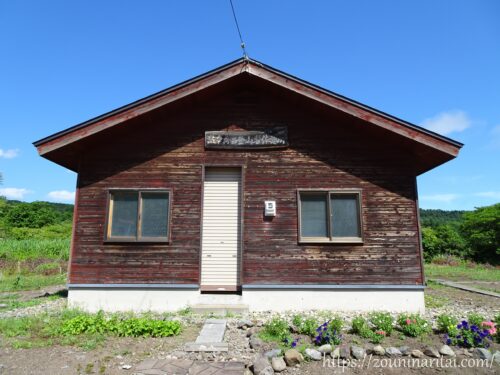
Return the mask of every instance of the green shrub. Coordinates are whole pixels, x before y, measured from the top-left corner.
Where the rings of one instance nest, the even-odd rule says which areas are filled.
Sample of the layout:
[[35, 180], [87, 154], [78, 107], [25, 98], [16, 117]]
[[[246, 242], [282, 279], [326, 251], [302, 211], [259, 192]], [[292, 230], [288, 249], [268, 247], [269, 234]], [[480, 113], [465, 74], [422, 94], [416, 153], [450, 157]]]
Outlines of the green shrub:
[[496, 323], [498, 325], [500, 325], [500, 313], [497, 313], [493, 319], [492, 321]]
[[437, 328], [439, 332], [444, 333], [445, 333], [451, 336], [451, 335], [456, 336], [458, 331], [457, 326], [458, 322], [457, 318], [448, 314], [440, 314], [437, 319]]
[[342, 339], [341, 330], [343, 326], [343, 320], [335, 318], [320, 325], [315, 331], [314, 341], [315, 345], [321, 345], [325, 344], [338, 345], [341, 343]]
[[102, 312], [95, 315], [85, 314], [80, 315], [73, 318], [67, 321], [65, 321], [61, 328], [60, 332], [65, 335], [79, 335], [85, 333], [92, 333], [90, 334], [99, 333], [103, 333], [107, 331], [107, 323]]
[[[352, 332], [358, 335], [363, 338], [370, 340], [373, 343], [377, 344], [383, 341], [383, 340], [388, 334], [386, 330], [381, 328], [375, 327], [375, 331], [370, 328], [368, 322], [365, 318], [361, 316], [356, 316], [352, 321]], [[381, 317], [382, 325], [386, 325], [387, 317]], [[392, 331], [392, 323], [390, 328]], [[376, 318], [375, 320], [380, 323]]]
[[472, 252], [472, 258], [477, 261], [486, 262], [493, 264], [500, 264], [500, 247], [498, 246], [500, 239], [500, 202], [490, 206], [477, 208], [474, 212], [466, 212], [463, 216], [463, 220], [461, 228], [463, 234]]
[[339, 316], [334, 316], [329, 322], [329, 327], [333, 330], [340, 333], [344, 327], [345, 323], [344, 319]]
[[394, 319], [389, 313], [385, 312], [374, 312], [370, 314], [370, 322], [374, 327], [375, 330], [384, 331], [387, 335], [391, 334], [393, 329]]
[[423, 318], [418, 314], [400, 314], [397, 319], [398, 324], [400, 328], [404, 335], [412, 337], [416, 337], [421, 336], [431, 331], [431, 326], [429, 322]]
[[317, 319], [311, 317], [309, 318], [305, 318], [300, 315], [295, 315], [292, 320], [293, 325], [296, 327], [298, 333], [301, 334], [307, 335], [312, 337], [316, 335], [316, 330], [319, 325]]
[[479, 327], [481, 326], [482, 322], [483, 322], [487, 320], [483, 315], [475, 313], [470, 313], [467, 318], [468, 318], [468, 323], [471, 325], [475, 325]]
[[56, 223], [57, 219], [56, 213], [46, 204], [42, 202], [35, 202], [31, 203], [20, 203], [13, 206], [7, 211], [4, 220], [7, 225], [13, 227], [19, 227], [38, 228]]
[[97, 315], [83, 314], [64, 322], [60, 330], [63, 335], [79, 335], [84, 333], [95, 334], [112, 333], [118, 336], [133, 337], [166, 337], [179, 334], [181, 330], [181, 324], [177, 321], [159, 320], [142, 317], [142, 318], [133, 317], [127, 318], [121, 318], [114, 316], [107, 319], [101, 311]]
[[273, 317], [271, 320], [264, 324], [263, 329], [261, 332], [262, 337], [269, 340], [282, 342], [290, 339], [290, 331], [288, 322], [282, 318], [278, 317]]
[[371, 332], [371, 330], [366, 319], [362, 316], [358, 316], [352, 319], [352, 331], [353, 333], [365, 338], [369, 338], [369, 333], [367, 332]]

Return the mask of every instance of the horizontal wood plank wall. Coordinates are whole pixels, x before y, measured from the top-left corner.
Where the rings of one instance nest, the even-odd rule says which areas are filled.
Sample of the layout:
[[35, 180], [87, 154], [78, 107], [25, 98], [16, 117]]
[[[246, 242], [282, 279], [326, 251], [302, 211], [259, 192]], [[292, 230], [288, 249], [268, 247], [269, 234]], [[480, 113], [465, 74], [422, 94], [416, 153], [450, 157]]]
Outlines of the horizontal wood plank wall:
[[[244, 219], [242, 284], [312, 284], [316, 283], [377, 284], [422, 284], [415, 205], [413, 164], [416, 157], [409, 143], [351, 117], [319, 107], [294, 96], [250, 86], [231, 95], [196, 96], [175, 107], [143, 116], [81, 144], [84, 151], [79, 177], [78, 203], [70, 283], [148, 283], [199, 284], [202, 164], [245, 164], [243, 193]], [[297, 201], [297, 188], [362, 188], [364, 243], [360, 245], [326, 244], [298, 244]], [[171, 239], [169, 244], [104, 243], [107, 191], [112, 188], [172, 188]], [[289, 126], [290, 147], [282, 150], [252, 151], [204, 150], [204, 130], [241, 129], [258, 129], [277, 125]], [[271, 220], [263, 216], [264, 199], [277, 201], [277, 215]]]

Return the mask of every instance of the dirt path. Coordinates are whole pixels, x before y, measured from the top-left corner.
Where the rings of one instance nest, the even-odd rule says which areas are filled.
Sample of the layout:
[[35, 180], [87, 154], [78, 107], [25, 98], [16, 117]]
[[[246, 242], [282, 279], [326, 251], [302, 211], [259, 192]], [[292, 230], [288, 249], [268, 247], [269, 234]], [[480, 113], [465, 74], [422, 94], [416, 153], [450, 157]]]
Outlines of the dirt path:
[[17, 349], [2, 347], [0, 351], [0, 374], [62, 375], [67, 374], [132, 374], [121, 366], [133, 366], [148, 357], [159, 358], [164, 358], [168, 353], [181, 348], [185, 342], [195, 341], [200, 329], [199, 325], [186, 326], [181, 335], [165, 338], [121, 338], [111, 337], [101, 346], [91, 351], [86, 352], [78, 348], [67, 346], [58, 346], [28, 349]]
[[0, 299], [8, 297], [13, 295], [17, 296], [16, 300], [23, 301], [28, 301], [32, 299], [58, 294], [62, 296], [67, 296], [67, 289], [65, 285], [56, 285], [52, 286], [47, 286], [39, 290], [17, 291], [8, 292], [4, 292], [0, 293]]

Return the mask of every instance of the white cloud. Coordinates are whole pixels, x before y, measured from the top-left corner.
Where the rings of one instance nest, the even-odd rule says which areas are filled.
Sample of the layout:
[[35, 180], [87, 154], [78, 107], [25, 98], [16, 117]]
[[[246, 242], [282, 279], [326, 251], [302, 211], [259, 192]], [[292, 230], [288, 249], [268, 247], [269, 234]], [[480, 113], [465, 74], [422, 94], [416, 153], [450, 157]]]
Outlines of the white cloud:
[[425, 195], [420, 197], [421, 200], [437, 202], [449, 203], [454, 200], [460, 197], [460, 195], [456, 194], [436, 194], [432, 195]]
[[0, 149], [0, 158], [11, 159], [17, 157], [19, 154], [19, 150], [17, 149], [10, 149], [6, 150]]
[[30, 194], [33, 192], [29, 190], [24, 188], [0, 188], [0, 196], [3, 196], [9, 199], [14, 199], [19, 200], [23, 199], [25, 195]]
[[474, 194], [475, 196], [489, 198], [500, 199], [500, 191], [488, 191], [486, 192], [479, 192]]
[[58, 201], [66, 201], [73, 202], [75, 199], [75, 192], [72, 192], [64, 190], [61, 190], [57, 191], [53, 191], [48, 193], [48, 197], [53, 200]]
[[454, 132], [459, 132], [463, 131], [471, 126], [472, 121], [464, 111], [459, 110], [450, 111], [442, 112], [432, 117], [426, 119], [420, 124], [425, 128], [443, 135], [447, 135]]

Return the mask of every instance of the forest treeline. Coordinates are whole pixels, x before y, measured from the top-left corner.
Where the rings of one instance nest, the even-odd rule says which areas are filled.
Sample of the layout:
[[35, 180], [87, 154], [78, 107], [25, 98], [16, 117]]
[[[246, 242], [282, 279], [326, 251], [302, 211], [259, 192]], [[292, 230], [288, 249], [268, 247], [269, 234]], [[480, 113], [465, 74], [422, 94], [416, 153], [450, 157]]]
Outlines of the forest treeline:
[[[420, 213], [422, 232], [422, 239], [425, 260], [429, 262], [436, 258], [450, 255], [458, 258], [497, 265], [500, 264], [500, 202], [494, 205], [478, 208], [472, 211], [450, 211], [431, 209], [422, 209]], [[0, 238], [11, 240], [31, 240], [66, 239], [71, 236], [73, 205], [47, 202], [34, 202], [30, 203], [8, 200], [0, 197]]]
[[472, 211], [421, 210], [422, 241], [424, 249], [424, 257], [427, 262], [437, 257], [449, 255], [473, 261], [498, 265], [500, 261], [500, 203], [478, 208]]

